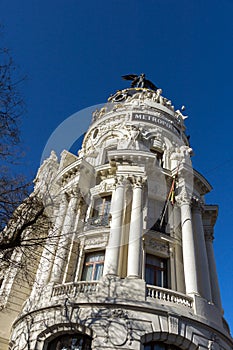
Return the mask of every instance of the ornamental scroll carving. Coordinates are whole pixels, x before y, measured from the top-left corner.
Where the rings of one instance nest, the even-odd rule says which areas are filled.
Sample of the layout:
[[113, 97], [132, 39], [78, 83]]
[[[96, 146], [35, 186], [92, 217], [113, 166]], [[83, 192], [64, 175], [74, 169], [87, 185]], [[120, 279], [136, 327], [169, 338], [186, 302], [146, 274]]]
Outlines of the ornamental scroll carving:
[[126, 343], [131, 344], [133, 339], [132, 336], [132, 326], [128, 312], [122, 309], [110, 309], [108, 310], [104, 309], [100, 309], [98, 313], [93, 312], [91, 316], [98, 322], [101, 316], [101, 323], [104, 334], [103, 334], [105, 339], [104, 342], [106, 343], [110, 342], [114, 347], [122, 346], [126, 344]]

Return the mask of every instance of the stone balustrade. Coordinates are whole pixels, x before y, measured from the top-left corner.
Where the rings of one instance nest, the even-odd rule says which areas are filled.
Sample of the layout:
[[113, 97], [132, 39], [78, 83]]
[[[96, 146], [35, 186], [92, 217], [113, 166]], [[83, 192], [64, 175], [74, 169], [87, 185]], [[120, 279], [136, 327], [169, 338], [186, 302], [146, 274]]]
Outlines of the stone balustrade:
[[52, 292], [52, 297], [64, 295], [70, 295], [74, 296], [78, 294], [82, 293], [87, 295], [95, 293], [97, 291], [98, 281], [81, 281], [79, 282], [72, 282], [63, 284], [55, 285]]
[[193, 307], [193, 299], [190, 297], [182, 293], [177, 292], [172, 290], [150, 285], [146, 285], [146, 294], [147, 298], [149, 298], [163, 301], [180, 305], [191, 308]]
[[[146, 285], [146, 293], [147, 301], [154, 299], [183, 306], [190, 308], [194, 307], [193, 306], [193, 298], [182, 293], [171, 290], [151, 285]], [[79, 282], [72, 282], [63, 284], [55, 285], [52, 292], [52, 297], [62, 296], [64, 295], [75, 296], [79, 294], [88, 295], [95, 294], [97, 291], [99, 281], [81, 281]]]

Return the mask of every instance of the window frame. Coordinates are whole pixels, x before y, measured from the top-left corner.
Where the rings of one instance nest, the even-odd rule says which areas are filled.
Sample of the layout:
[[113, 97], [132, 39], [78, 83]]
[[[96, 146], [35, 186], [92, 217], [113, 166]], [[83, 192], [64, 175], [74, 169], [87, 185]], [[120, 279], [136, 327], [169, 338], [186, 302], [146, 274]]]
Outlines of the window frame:
[[[168, 288], [168, 274], [169, 270], [168, 267], [169, 259], [164, 257], [157, 256], [157, 255], [146, 252], [145, 261], [145, 278], [146, 284], [147, 284], [163, 288]], [[151, 257], [156, 259], [165, 265], [163, 266], [165, 267], [158, 266], [154, 264], [146, 262], [148, 257]], [[153, 271], [153, 284], [149, 283], [147, 280], [147, 269], [149, 269]], [[159, 278], [158, 273], [161, 272], [162, 279], [161, 277], [162, 282], [161, 285], [158, 282]]]
[[[98, 266], [103, 266], [102, 271], [103, 272], [104, 265], [105, 259], [105, 251], [103, 250], [99, 250], [101, 251], [86, 252], [84, 258], [82, 272], [81, 277], [81, 281], [97, 281], [102, 277], [103, 273], [101, 275], [98, 279], [94, 278], [97, 271]], [[99, 256], [103, 256], [103, 260], [99, 260], [91, 262], [92, 261], [88, 262], [87, 259], [88, 257], [95, 256]], [[91, 279], [84, 279], [84, 274], [86, 274], [86, 278], [88, 274], [86, 273], [87, 269], [90, 266], [92, 266], [91, 277]]]
[[[102, 216], [108, 216], [110, 211], [111, 202], [112, 196], [112, 194], [107, 194], [105, 195], [101, 195], [95, 198], [94, 199], [92, 207], [91, 215], [90, 217], [92, 218]], [[98, 200], [102, 200], [100, 204], [98, 204], [98, 207], [100, 207], [100, 210], [96, 209], [97, 204], [96, 204]], [[107, 209], [106, 214], [105, 211], [106, 207]], [[106, 199], [110, 198], [109, 199], [109, 200]]]

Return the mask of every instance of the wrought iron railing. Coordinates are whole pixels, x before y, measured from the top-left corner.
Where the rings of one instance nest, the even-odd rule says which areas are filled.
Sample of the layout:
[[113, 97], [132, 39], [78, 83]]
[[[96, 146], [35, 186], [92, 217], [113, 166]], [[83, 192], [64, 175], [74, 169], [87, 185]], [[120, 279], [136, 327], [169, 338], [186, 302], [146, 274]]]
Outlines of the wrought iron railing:
[[109, 226], [109, 215], [99, 215], [101, 216], [93, 217], [89, 218], [87, 221], [86, 226]]

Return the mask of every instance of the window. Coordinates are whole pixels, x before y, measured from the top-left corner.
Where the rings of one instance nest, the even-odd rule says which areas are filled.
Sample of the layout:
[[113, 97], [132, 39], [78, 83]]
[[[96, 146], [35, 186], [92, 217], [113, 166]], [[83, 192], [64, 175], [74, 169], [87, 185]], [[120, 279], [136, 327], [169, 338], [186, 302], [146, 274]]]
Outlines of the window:
[[144, 350], [179, 350], [179, 348], [173, 345], [168, 344], [164, 344], [160, 342], [151, 342], [149, 343], [144, 345]]
[[91, 339], [89, 336], [81, 334], [71, 334], [69, 335], [63, 335], [59, 336], [50, 342], [47, 349], [50, 350], [90, 350], [91, 348]]
[[84, 265], [82, 276], [82, 281], [89, 281], [98, 280], [102, 277], [104, 264], [104, 252], [93, 252], [95, 253], [90, 253], [86, 255]]
[[167, 288], [167, 259], [160, 258], [150, 254], [147, 254], [146, 257], [145, 277], [147, 285], [148, 284], [153, 285], [165, 288]]
[[109, 221], [109, 216], [111, 204], [111, 195], [106, 196], [100, 197], [95, 199], [94, 204], [92, 211], [91, 218], [89, 219], [89, 223], [93, 225], [108, 225]]

